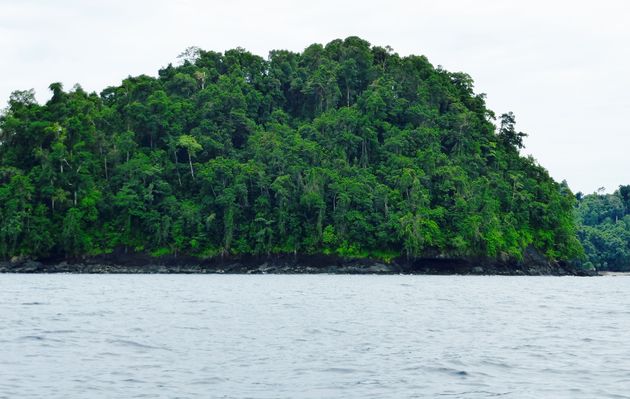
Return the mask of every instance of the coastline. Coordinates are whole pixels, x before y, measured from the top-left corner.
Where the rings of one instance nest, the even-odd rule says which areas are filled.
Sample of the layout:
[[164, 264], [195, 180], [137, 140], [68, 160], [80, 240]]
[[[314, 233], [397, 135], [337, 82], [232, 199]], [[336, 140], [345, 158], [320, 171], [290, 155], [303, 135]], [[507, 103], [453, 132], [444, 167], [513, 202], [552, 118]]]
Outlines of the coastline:
[[608, 271], [602, 271], [598, 274], [602, 276], [615, 277], [626, 277], [630, 276], [630, 272], [626, 272]]
[[88, 274], [376, 274], [383, 275], [406, 274], [437, 275], [495, 275], [518, 276], [597, 276], [597, 272], [580, 269], [567, 263], [551, 262], [536, 254], [529, 254], [521, 261], [477, 258], [447, 258], [441, 257], [410, 259], [398, 258], [388, 262], [372, 259], [347, 259], [332, 255], [317, 255], [287, 254], [264, 256], [235, 256], [204, 259], [187, 256], [176, 256], [152, 257], [143, 253], [116, 253], [76, 259], [49, 259], [45, 260], [17, 259], [0, 262], [0, 273], [65, 273]]

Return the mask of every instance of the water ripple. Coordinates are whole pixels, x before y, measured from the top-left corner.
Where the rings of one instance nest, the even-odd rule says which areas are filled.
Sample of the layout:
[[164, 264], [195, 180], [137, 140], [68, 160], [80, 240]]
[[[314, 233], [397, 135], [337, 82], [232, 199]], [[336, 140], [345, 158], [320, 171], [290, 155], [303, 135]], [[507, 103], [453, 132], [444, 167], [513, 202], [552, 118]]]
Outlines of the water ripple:
[[0, 398], [67, 398], [150, 397], [187, 398], [205, 397], [273, 399], [280, 398], [373, 398], [384, 399], [449, 397], [469, 399], [497, 397], [514, 398], [630, 399], [630, 359], [626, 335], [630, 328], [630, 297], [626, 279], [432, 276], [306, 276], [30, 275], [0, 275]]

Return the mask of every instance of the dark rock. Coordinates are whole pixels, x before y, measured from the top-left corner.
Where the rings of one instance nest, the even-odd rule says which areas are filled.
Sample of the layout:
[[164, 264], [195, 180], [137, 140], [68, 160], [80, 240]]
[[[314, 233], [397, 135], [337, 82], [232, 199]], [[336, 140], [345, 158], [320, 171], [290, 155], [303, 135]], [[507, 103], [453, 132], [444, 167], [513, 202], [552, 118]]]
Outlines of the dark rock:
[[381, 274], [391, 273], [393, 269], [389, 266], [381, 263], [375, 263], [367, 268], [366, 270], [370, 273]]
[[497, 259], [479, 258], [461, 258], [449, 257], [444, 254], [433, 254], [432, 257], [411, 259], [401, 257], [388, 263], [367, 259], [346, 259], [332, 255], [311, 255], [285, 254], [266, 256], [223, 256], [205, 259], [179, 255], [172, 255], [155, 258], [143, 253], [126, 253], [121, 251], [77, 260], [67, 259], [56, 259], [36, 261], [22, 258], [14, 258], [9, 261], [0, 262], [0, 272], [7, 273], [198, 273], [265, 274], [312, 274], [319, 273], [342, 274], [432, 274], [447, 275], [451, 274], [542, 275], [567, 275], [586, 276], [597, 275], [596, 271], [584, 270], [570, 263], [551, 262], [532, 247], [526, 249], [522, 260], [511, 260], [504, 254]]

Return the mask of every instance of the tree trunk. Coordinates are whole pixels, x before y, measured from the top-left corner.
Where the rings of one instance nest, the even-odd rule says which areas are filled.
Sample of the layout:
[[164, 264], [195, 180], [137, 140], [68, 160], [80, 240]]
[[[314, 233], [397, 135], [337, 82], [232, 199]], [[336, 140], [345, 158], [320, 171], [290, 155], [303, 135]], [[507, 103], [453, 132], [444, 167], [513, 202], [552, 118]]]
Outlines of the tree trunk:
[[190, 167], [191, 175], [194, 181], [194, 179], [195, 179], [193, 167], [191, 159], [191, 156], [189, 151], [187, 151], [189, 162]]
[[175, 150], [174, 153], [175, 164], [178, 180], [180, 186], [182, 186], [181, 177], [178, 166], [177, 150]]
[[351, 106], [350, 105], [350, 92], [349, 87], [350, 86], [346, 85], [346, 91], [347, 103], [347, 107]]
[[361, 163], [363, 167], [367, 167], [369, 160], [368, 161], [368, 156], [367, 145], [365, 139], [362, 142], [362, 148], [361, 146], [362, 151], [361, 158]]

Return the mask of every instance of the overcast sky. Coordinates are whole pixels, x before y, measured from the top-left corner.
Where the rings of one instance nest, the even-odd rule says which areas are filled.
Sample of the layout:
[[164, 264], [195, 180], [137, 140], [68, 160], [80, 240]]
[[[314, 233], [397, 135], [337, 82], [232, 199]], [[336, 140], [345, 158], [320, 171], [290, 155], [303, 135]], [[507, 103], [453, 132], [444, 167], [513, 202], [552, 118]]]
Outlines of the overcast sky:
[[592, 192], [602, 186], [611, 192], [621, 184], [630, 183], [630, 2], [619, 0], [577, 1], [536, 0], [520, 1], [496, 0], [336, 1], [326, 0], [304, 2], [283, 0], [252, 1], [238, 0], [205, 1], [197, 0], [114, 0], [100, 1], [62, 0], [0, 0], [0, 102], [3, 109], [12, 90], [34, 88], [41, 103], [49, 98], [48, 85], [59, 80], [68, 89], [78, 82], [87, 90], [99, 92], [108, 85], [115, 85], [128, 75], [157, 74], [157, 70], [171, 62], [186, 48], [193, 45], [209, 50], [222, 51], [239, 46], [265, 57], [271, 49], [302, 50], [311, 43], [326, 43], [333, 39], [357, 35], [376, 45], [391, 45], [400, 55], [423, 54], [435, 65], [470, 74], [476, 82], [476, 92], [487, 94], [488, 106], [498, 114], [512, 110], [517, 115], [517, 128], [529, 134], [524, 153], [533, 155], [558, 180], [566, 179], [574, 191]]

